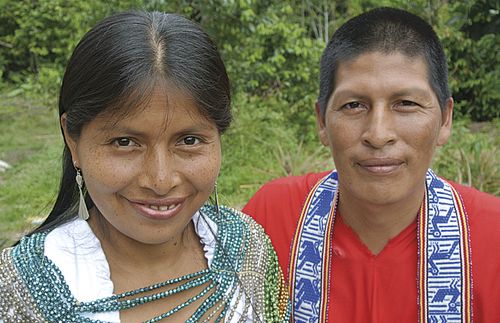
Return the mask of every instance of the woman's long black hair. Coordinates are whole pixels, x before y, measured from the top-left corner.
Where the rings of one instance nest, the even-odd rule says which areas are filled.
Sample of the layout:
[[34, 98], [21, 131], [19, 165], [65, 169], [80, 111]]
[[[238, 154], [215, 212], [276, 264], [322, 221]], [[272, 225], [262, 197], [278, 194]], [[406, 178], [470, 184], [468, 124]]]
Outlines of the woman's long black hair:
[[[114, 15], [104, 19], [85, 35], [75, 49], [69, 61], [64, 75], [59, 98], [59, 115], [66, 113], [68, 134], [77, 140], [83, 127], [104, 112], [114, 114], [118, 117], [126, 115], [131, 109], [150, 97], [155, 84], [160, 80], [167, 81], [186, 91], [194, 98], [201, 113], [214, 122], [221, 134], [229, 127], [231, 121], [230, 100], [230, 86], [225, 67], [214, 43], [198, 25], [178, 15], [155, 12], [132, 11]], [[77, 215], [79, 196], [78, 189], [75, 179], [76, 173], [68, 146], [65, 141], [62, 168], [62, 175], [58, 195], [52, 210], [45, 221], [31, 233], [49, 230], [70, 220]], [[88, 193], [86, 197], [87, 206], [92, 208], [93, 204]]]

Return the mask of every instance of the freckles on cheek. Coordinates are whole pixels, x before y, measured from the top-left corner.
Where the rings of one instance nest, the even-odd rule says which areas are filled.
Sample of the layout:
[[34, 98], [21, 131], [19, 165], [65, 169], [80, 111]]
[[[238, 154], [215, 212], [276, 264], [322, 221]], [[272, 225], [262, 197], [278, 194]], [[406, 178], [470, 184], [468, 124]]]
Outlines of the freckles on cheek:
[[216, 181], [219, 173], [220, 167], [220, 158], [217, 156], [212, 156], [202, 161], [204, 162], [199, 163], [199, 167], [197, 170], [197, 174], [207, 179], [213, 179], [214, 183]]
[[129, 181], [132, 173], [130, 169], [122, 163], [106, 161], [96, 160], [89, 165], [86, 176], [85, 176], [90, 185], [101, 193], [111, 193], [116, 191], [125, 186]]

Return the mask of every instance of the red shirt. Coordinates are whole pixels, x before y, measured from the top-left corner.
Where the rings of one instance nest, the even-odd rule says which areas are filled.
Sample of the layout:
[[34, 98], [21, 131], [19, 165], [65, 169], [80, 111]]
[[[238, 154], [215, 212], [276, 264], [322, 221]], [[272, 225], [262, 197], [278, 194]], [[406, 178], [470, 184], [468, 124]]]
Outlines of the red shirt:
[[[352, 230], [342, 221], [342, 217], [338, 215], [334, 227], [332, 269], [330, 276], [330, 300], [328, 317], [330, 322], [417, 322], [417, 250], [416, 221], [391, 240], [379, 254], [373, 255]], [[473, 292], [473, 322], [500, 323], [500, 199], [469, 187], [451, 183], [461, 195], [467, 212], [470, 229], [472, 256]], [[288, 273], [290, 247], [300, 214], [308, 193], [317, 181], [329, 172], [324, 173], [311, 173], [304, 176], [281, 178], [264, 185], [252, 198], [243, 210], [264, 227], [276, 250], [283, 272]]]

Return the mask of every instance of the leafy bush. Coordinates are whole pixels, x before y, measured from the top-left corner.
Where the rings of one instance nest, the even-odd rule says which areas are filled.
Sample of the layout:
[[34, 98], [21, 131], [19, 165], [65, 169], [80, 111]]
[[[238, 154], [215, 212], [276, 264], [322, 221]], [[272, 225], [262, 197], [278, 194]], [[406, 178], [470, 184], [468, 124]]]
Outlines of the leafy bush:
[[482, 0], [471, 2], [458, 2], [454, 4], [448, 25], [443, 30], [443, 42], [448, 58], [450, 81], [450, 86], [456, 102], [455, 109], [456, 115], [465, 116], [477, 121], [491, 120], [500, 117], [500, 90], [500, 71], [498, 67], [500, 63], [500, 35], [498, 31], [500, 24], [498, 2], [495, 6], [494, 1]]
[[306, 143], [297, 138], [293, 129], [281, 112], [287, 103], [269, 98], [264, 99], [258, 96], [251, 96], [240, 94], [235, 98], [233, 111], [235, 118], [234, 123], [222, 139], [223, 155], [223, 161], [221, 173], [218, 185], [221, 195], [226, 197], [225, 203], [231, 205], [242, 206], [262, 184], [272, 179], [289, 175], [298, 175], [313, 171], [319, 171], [332, 168], [332, 163], [329, 151], [321, 147], [318, 140], [313, 143]]
[[141, 8], [181, 13], [191, 19], [200, 22], [216, 41], [225, 59], [235, 91], [263, 97], [275, 96], [274, 100], [287, 101], [280, 108], [300, 139], [309, 142], [314, 140], [313, 122], [309, 109], [314, 102], [317, 94], [318, 66], [319, 58], [327, 40], [334, 30], [350, 17], [377, 6], [391, 6], [403, 8], [420, 15], [434, 26], [442, 39], [449, 58], [451, 88], [457, 101], [456, 113], [476, 120], [490, 120], [499, 116], [500, 92], [500, 70], [496, 67], [500, 64], [499, 11], [498, 4], [492, 0], [469, 0], [457, 2], [416, 0], [410, 2], [406, 0], [362, 0], [326, 2], [322, 0], [296, 0], [284, 1], [262, 0], [212, 0], [202, 1], [182, 0], [178, 1], [150, 0], [94, 0], [84, 1], [44, 0], [32, 1], [0, 0], [0, 77], [20, 85], [24, 82], [27, 74], [38, 74], [45, 67], [62, 70], [77, 40], [97, 21], [110, 13], [133, 8]]
[[6, 91], [6, 96], [11, 97], [22, 96], [23, 98], [35, 101], [39, 104], [48, 107], [57, 108], [57, 103], [58, 95], [62, 79], [62, 71], [54, 67], [42, 66], [39, 70], [38, 74], [30, 74], [25, 76], [17, 75], [13, 77], [17, 82], [18, 86], [13, 89], [10, 85], [10, 90]]
[[141, 7], [142, 1], [134, 0], [122, 1], [114, 0], [108, 1], [98, 0], [82, 1], [48, 0], [29, 1], [3, 0], [0, 4], [0, 67], [3, 72], [3, 77], [10, 79], [15, 73], [28, 74], [37, 74], [42, 66], [57, 66], [58, 71], [64, 67], [75, 45], [88, 29], [99, 20], [110, 13], [120, 11], [127, 8], [136, 8]]
[[[451, 180], [467, 185], [475, 187], [482, 191], [488, 192], [498, 196], [500, 195], [500, 152], [498, 147], [500, 147], [500, 119], [497, 119], [485, 126], [482, 124], [472, 124], [465, 120], [456, 122], [453, 126], [453, 133], [449, 142], [438, 151], [434, 160], [433, 167], [439, 175]], [[474, 126], [479, 128], [474, 131], [471, 130]]]

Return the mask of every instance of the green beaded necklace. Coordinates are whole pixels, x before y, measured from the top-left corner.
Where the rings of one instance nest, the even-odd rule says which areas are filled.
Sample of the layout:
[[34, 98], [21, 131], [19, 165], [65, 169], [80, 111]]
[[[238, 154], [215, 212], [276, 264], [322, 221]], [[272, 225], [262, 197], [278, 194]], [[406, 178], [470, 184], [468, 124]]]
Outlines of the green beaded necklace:
[[[47, 232], [34, 234], [29, 238], [23, 239], [13, 251], [14, 264], [44, 316], [52, 321], [67, 322], [101, 322], [84, 317], [82, 313], [91, 313], [119, 311], [149, 303], [189, 289], [209, 283], [198, 295], [185, 301], [166, 312], [151, 319], [146, 322], [157, 322], [172, 315], [201, 298], [208, 295], [187, 322], [199, 322], [204, 316], [206, 322], [216, 316], [215, 321], [220, 322], [226, 314], [231, 299], [237, 288], [239, 279], [237, 274], [240, 270], [248, 248], [246, 238], [249, 233], [249, 227], [227, 208], [220, 208], [221, 212], [212, 206], [206, 205], [199, 211], [217, 224], [218, 236], [219, 243], [216, 244], [213, 261], [210, 268], [149, 286], [89, 302], [79, 302], [73, 296], [58, 267], [44, 255], [44, 243]], [[148, 292], [153, 293], [146, 296], [138, 296]], [[166, 287], [165, 291], [154, 291]]]

